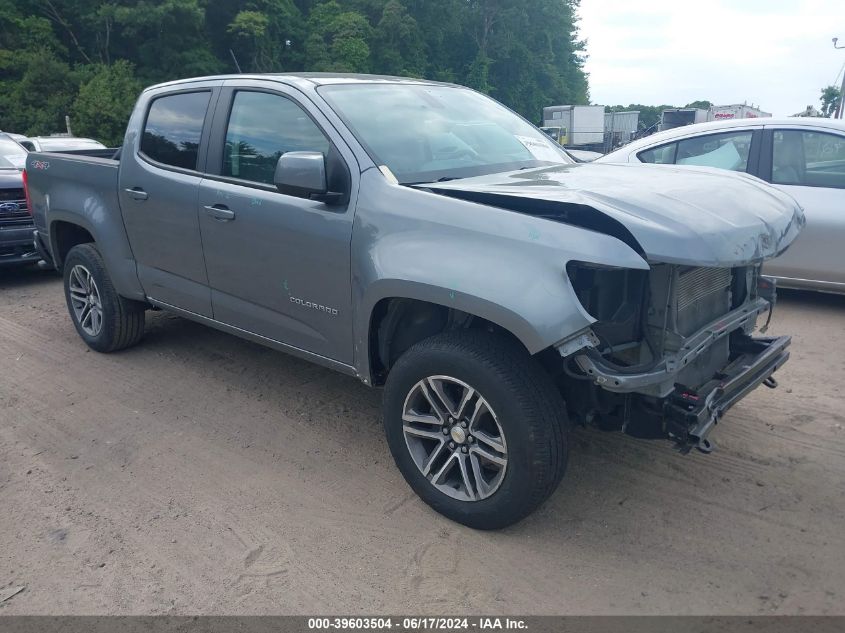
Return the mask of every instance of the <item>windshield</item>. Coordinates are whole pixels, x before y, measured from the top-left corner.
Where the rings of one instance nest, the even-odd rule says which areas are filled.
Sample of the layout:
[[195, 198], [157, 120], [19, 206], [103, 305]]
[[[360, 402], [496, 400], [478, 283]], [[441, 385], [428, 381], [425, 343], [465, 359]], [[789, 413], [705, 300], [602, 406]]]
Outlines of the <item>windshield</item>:
[[318, 91], [344, 121], [377, 164], [387, 166], [400, 183], [406, 184], [475, 176], [553, 164], [569, 164], [573, 162], [553, 141], [527, 122], [497, 102], [471, 90], [449, 86], [398, 84], [345, 84], [324, 86]]
[[27, 154], [26, 150], [16, 142], [5, 136], [0, 136], [0, 169], [22, 169], [25, 165]]

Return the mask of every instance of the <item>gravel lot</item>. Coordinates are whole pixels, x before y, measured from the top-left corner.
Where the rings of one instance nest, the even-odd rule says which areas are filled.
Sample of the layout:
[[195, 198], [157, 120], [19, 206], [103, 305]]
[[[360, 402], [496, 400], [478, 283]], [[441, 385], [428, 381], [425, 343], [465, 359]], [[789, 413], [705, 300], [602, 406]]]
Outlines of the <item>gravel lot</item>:
[[380, 394], [352, 379], [167, 314], [149, 312], [146, 341], [134, 349], [109, 356], [90, 352], [77, 336], [66, 313], [60, 282], [51, 272], [0, 270], [0, 600], [18, 586], [25, 589], [0, 603], [0, 614], [316, 613], [661, 614], [845, 614], [845, 418], [841, 407], [845, 374], [845, 297], [784, 292], [771, 331], [794, 334], [793, 358], [779, 374], [779, 390], [760, 389], [732, 410], [715, 433], [716, 453], [680, 455], [668, 444], [585, 430], [576, 431], [569, 471], [558, 491], [542, 509], [517, 526], [495, 533], [475, 532], [440, 517], [415, 498], [394, 467], [380, 428]]

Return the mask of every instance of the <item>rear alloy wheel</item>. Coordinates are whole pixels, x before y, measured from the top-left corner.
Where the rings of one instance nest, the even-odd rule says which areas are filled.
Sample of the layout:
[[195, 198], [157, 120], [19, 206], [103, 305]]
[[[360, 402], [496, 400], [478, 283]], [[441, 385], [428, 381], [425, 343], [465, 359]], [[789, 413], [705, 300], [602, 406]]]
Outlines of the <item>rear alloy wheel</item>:
[[92, 337], [98, 336], [102, 328], [102, 304], [98, 288], [89, 270], [81, 264], [77, 264], [70, 270], [68, 287], [72, 311], [79, 325], [85, 333]]
[[517, 341], [505, 336], [474, 329], [440, 333], [409, 348], [390, 369], [384, 391], [384, 423], [388, 443], [396, 464], [411, 487], [432, 508], [455, 521], [480, 529], [497, 529], [519, 521], [538, 507], [555, 489], [564, 472], [568, 450], [567, 434], [568, 424], [564, 403], [550, 377]]
[[117, 293], [107, 272], [102, 257], [94, 244], [78, 244], [69, 250], [64, 262], [64, 290], [69, 313], [78, 333], [88, 346], [97, 351], [110, 352], [127, 348], [137, 343], [143, 337], [146, 304], [124, 298]]

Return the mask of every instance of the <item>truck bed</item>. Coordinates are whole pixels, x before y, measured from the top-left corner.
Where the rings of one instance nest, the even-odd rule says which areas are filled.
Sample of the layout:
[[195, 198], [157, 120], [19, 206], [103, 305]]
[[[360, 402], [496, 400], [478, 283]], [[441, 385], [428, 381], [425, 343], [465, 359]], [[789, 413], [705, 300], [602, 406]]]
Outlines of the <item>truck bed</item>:
[[[98, 232], [107, 231], [102, 237], [117, 242], [114, 249], [109, 249], [106, 259], [127, 260], [132, 258], [125, 237], [121, 235], [123, 228], [118, 195], [119, 158], [114, 158], [115, 150], [83, 150], [66, 152], [32, 152], [27, 156], [26, 170], [35, 226], [41, 241], [48, 244], [63, 222], [83, 227], [96, 239]], [[108, 152], [110, 157], [99, 156]]]

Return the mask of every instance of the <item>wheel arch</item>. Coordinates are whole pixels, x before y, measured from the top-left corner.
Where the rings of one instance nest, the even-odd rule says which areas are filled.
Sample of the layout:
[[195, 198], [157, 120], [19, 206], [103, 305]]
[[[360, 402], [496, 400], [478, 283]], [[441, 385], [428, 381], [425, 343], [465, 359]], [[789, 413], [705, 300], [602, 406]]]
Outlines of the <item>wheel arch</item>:
[[57, 270], [62, 273], [65, 258], [70, 250], [78, 244], [91, 243], [96, 245], [102, 256], [107, 270], [118, 293], [127, 298], [139, 301], [145, 301], [145, 294], [138, 280], [135, 263], [122, 222], [118, 216], [118, 224], [111, 222], [104, 228], [101, 223], [92, 223], [86, 214], [52, 210], [49, 217], [48, 234], [52, 259]]
[[499, 332], [515, 340], [525, 349], [525, 344], [515, 335], [503, 325], [452, 306], [414, 298], [393, 296], [381, 298], [371, 310], [368, 331], [367, 354], [372, 384], [376, 385], [383, 384], [390, 369], [404, 352], [417, 342], [445, 331], [465, 329], [480, 329]]
[[394, 280], [382, 280], [373, 285], [359, 317], [356, 339], [356, 366], [359, 374], [365, 383], [375, 385], [382, 384], [391, 366], [403, 351], [418, 341], [446, 330], [469, 328], [497, 331], [517, 341], [531, 355], [537, 354], [589, 323], [589, 318], [579, 306], [566, 302], [568, 310], [559, 305], [557, 314], [547, 306], [539, 310], [521, 312], [503, 303], [498, 303], [477, 294], [446, 289], [422, 283]]
[[55, 266], [58, 271], [62, 272], [68, 252], [76, 245], [87, 243], [97, 243], [89, 227], [84, 226], [82, 222], [63, 219], [55, 219], [50, 224], [49, 231], [51, 250]]

